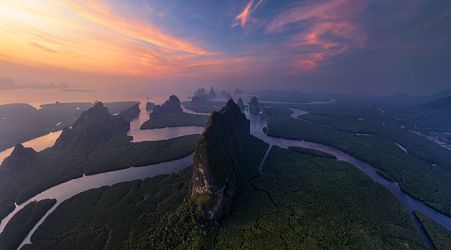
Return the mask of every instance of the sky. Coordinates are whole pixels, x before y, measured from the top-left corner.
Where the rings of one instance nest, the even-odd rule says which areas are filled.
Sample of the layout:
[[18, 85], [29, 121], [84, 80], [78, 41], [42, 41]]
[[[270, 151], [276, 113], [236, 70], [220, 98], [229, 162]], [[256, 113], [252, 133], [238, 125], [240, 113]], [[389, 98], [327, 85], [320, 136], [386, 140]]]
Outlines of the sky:
[[222, 88], [296, 88], [300, 90], [363, 93], [380, 93], [403, 92], [414, 94], [429, 93], [451, 87], [451, 0], [303, 0], [299, 1], [277, 0], [128, 0], [71, 1], [67, 0], [0, 0], [0, 89], [23, 88], [58, 88], [62, 86], [87, 89], [103, 87], [122, 89], [132, 87], [193, 89], [202, 86], [214, 86]]

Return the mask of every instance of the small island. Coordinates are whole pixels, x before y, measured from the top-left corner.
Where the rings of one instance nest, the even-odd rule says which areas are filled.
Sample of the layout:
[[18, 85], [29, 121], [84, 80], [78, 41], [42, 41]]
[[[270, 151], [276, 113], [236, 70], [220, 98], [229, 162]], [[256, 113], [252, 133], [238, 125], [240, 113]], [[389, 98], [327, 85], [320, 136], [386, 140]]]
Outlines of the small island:
[[238, 98], [237, 103], [238, 106], [242, 112], [244, 111], [246, 107], [242, 99], [243, 98]]
[[155, 104], [154, 103], [149, 101], [149, 102], [146, 103], [146, 111], [151, 112], [152, 112], [155, 107]]
[[248, 107], [250, 115], [256, 115], [267, 116], [266, 110], [265, 109], [262, 104], [260, 104], [257, 98], [258, 97], [253, 96], [250, 101], [249, 103], [249, 107]]
[[178, 97], [173, 95], [161, 105], [156, 105], [153, 110], [150, 116], [150, 119], [145, 122], [141, 125], [141, 130], [148, 129], [152, 129], [168, 127], [191, 126], [197, 126], [201, 127], [205, 126], [208, 120], [209, 116], [205, 115], [191, 114], [183, 112], [180, 101]]

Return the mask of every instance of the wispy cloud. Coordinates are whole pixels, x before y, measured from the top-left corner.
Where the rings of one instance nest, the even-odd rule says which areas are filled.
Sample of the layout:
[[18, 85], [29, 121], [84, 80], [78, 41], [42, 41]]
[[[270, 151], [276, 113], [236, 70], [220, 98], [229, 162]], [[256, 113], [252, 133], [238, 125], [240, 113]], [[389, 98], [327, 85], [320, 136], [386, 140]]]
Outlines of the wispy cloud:
[[274, 18], [272, 22], [266, 27], [266, 33], [271, 34], [276, 34], [288, 31], [294, 33], [291, 38], [285, 45], [294, 57], [293, 64], [297, 69], [308, 71], [316, 69], [321, 62], [331, 57], [342, 53], [352, 48], [363, 46], [366, 40], [366, 35], [364, 30], [357, 22], [359, 15], [366, 6], [367, 1], [363, 0], [358, 2], [350, 0], [332, 0], [330, 1], [304, 1], [291, 7]]
[[243, 29], [247, 23], [251, 20], [252, 16], [251, 16], [263, 2], [263, 0], [259, 0], [255, 1], [254, 0], [250, 0], [243, 10], [242, 11], [242, 12], [235, 17], [235, 21], [233, 25], [232, 24], [233, 27], [236, 26], [240, 25]]
[[147, 21], [130, 18], [130, 13], [123, 13], [103, 1], [96, 1], [44, 0], [40, 2], [20, 0], [14, 1], [0, 0], [0, 57], [11, 62], [29, 65], [66, 68], [72, 70], [87, 72], [96, 72], [118, 74], [147, 75], [146, 76], [174, 73], [185, 70], [187, 65], [200, 64], [214, 60], [219, 63], [229, 64], [230, 58], [205, 48], [204, 43], [194, 40], [176, 37]]
[[30, 42], [31, 45], [46, 52], [49, 52], [56, 53], [57, 51], [51, 49], [41, 45], [38, 43], [34, 42]]

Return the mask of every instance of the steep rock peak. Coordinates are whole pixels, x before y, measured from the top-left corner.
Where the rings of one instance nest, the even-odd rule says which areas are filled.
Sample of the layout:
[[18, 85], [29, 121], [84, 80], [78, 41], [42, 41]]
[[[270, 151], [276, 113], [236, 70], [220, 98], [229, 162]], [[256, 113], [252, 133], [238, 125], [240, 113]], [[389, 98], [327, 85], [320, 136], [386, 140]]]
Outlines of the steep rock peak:
[[126, 109], [121, 111], [120, 114], [120, 115], [125, 121], [130, 122], [135, 119], [138, 118], [141, 111], [139, 107], [139, 103], [137, 103]]
[[27, 167], [33, 164], [33, 163], [38, 156], [37, 152], [32, 148], [27, 148], [25, 147], [21, 144], [17, 144], [14, 148], [13, 153], [12, 151], [11, 155], [4, 159], [0, 169], [3, 171], [12, 171], [22, 169]]
[[237, 103], [237, 104], [242, 112], [243, 111], [245, 110], [245, 106], [243, 101], [242, 98], [238, 98]]
[[130, 127], [129, 123], [124, 120], [120, 115], [116, 116], [110, 114], [107, 108], [101, 102], [97, 102], [92, 108], [82, 113], [78, 120], [73, 124], [72, 128], [64, 128], [62, 133], [55, 143], [54, 148], [65, 149], [63, 148], [78, 149], [85, 151], [89, 151], [95, 148], [99, 145], [107, 141], [116, 136], [125, 136]]
[[242, 159], [244, 155], [245, 141], [250, 135], [250, 126], [249, 122], [236, 104], [230, 99], [225, 106], [218, 112], [213, 112], [205, 129], [199, 141], [193, 159], [194, 161], [191, 194], [191, 198], [197, 206], [203, 217], [210, 218], [218, 218], [227, 210], [236, 191], [236, 184], [237, 174], [242, 164]]
[[266, 112], [262, 104], [260, 104], [257, 98], [258, 97], [253, 96], [250, 101], [249, 104], [249, 113], [252, 115], [260, 115], [265, 116], [266, 114]]
[[181, 106], [180, 101], [178, 97], [174, 95], [171, 95], [167, 101], [166, 101], [161, 105], [156, 105], [153, 110], [152, 115], [160, 115], [178, 113], [182, 113], [183, 111]]
[[146, 103], [146, 110], [150, 112], [153, 111], [153, 110], [155, 106], [155, 104], [154, 103], [149, 101], [149, 102]]

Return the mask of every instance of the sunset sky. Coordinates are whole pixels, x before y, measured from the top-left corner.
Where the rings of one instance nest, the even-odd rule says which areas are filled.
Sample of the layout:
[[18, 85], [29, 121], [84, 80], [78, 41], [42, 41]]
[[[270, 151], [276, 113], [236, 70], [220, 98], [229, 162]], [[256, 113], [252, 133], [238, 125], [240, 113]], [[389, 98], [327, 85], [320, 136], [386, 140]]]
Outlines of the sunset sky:
[[202, 0], [133, 0], [129, 1], [111, 0], [88, 1], [50, 0], [0, 0], [0, 88], [9, 78], [18, 84], [49, 83], [66, 83], [71, 85], [88, 87], [131, 84], [157, 86], [168, 84], [175, 86], [209, 86], [253, 88], [282, 86], [310, 90], [350, 91], [357, 92], [389, 92], [402, 91], [414, 93], [430, 92], [451, 86], [451, 0], [313, 0], [293, 1], [263, 0], [226, 0], [222, 1]]

